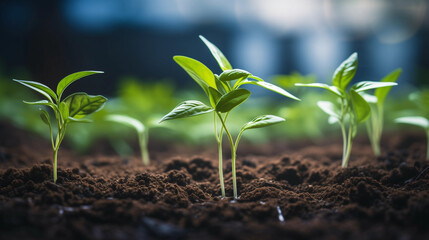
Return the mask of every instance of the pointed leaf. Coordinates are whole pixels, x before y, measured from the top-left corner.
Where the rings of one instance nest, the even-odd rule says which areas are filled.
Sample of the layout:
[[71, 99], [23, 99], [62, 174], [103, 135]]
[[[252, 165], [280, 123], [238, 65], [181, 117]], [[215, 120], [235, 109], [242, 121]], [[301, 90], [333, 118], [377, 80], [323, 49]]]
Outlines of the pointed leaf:
[[260, 128], [283, 122], [285, 121], [285, 119], [274, 115], [263, 115], [258, 117], [257, 117], [251, 121], [245, 124], [241, 129], [241, 131], [244, 131], [248, 129]]
[[291, 94], [285, 90], [273, 84], [267, 82], [257, 81], [251, 81], [245, 80], [240, 83], [240, 85], [247, 84], [251, 84], [259, 86], [287, 97], [300, 101], [300, 99]]
[[73, 123], [92, 123], [93, 121], [91, 119], [81, 118], [80, 119], [74, 118], [69, 116], [67, 121]]
[[[374, 95], [377, 97], [379, 104], [383, 104], [387, 95], [391, 89], [391, 87], [383, 87], [385, 88], [381, 88], [375, 89], [375, 91]], [[402, 72], [402, 69], [398, 68], [390, 73], [381, 80], [381, 82], [396, 82], [398, 78]]]
[[222, 97], [222, 94], [217, 90], [211, 87], [209, 87], [209, 96], [211, 104], [215, 109], [216, 105], [221, 97]]
[[222, 70], [223, 71], [232, 69], [232, 66], [224, 55], [216, 46], [201, 35], [200, 34], [200, 38], [205, 44], [209, 49], [213, 56], [215, 58], [219, 65]]
[[163, 117], [159, 122], [160, 123], [164, 121], [173, 119], [189, 117], [203, 114], [208, 113], [213, 111], [214, 109], [210, 107], [199, 101], [193, 100], [189, 100], [181, 103], [177, 106], [170, 112]]
[[51, 103], [53, 98], [56, 102], [58, 99], [54, 92], [47, 86], [43, 84], [36, 82], [32, 81], [20, 80], [13, 79], [13, 81], [15, 81], [21, 84], [38, 92], [43, 95], [44, 95]]
[[65, 120], [67, 120], [69, 116], [70, 112], [69, 111], [69, 107], [67, 103], [63, 101], [64, 102], [61, 102], [59, 106], [59, 110], [61, 114], [61, 117]]
[[395, 119], [395, 122], [399, 123], [403, 123], [417, 126], [421, 127], [425, 129], [429, 129], [429, 120], [423, 117], [419, 116], [410, 116], [408, 117], [402, 117]]
[[66, 98], [64, 101], [68, 106], [69, 110], [69, 116], [72, 118], [78, 119], [82, 118], [87, 115], [97, 111], [101, 109], [107, 100], [106, 98], [100, 95], [95, 96], [86, 94], [87, 93], [74, 93]]
[[340, 90], [335, 86], [330, 86], [326, 84], [320, 83], [310, 83], [308, 84], [296, 83], [295, 86], [312, 87], [325, 89], [332, 92], [333, 93], [340, 97], [342, 96], [342, 94]]
[[210, 69], [200, 62], [194, 59], [188, 57], [182, 56], [174, 56], [173, 58], [176, 62], [178, 64], [200, 85], [208, 96], [209, 96], [208, 88], [209, 86], [214, 88], [217, 89], [215, 81], [214, 75]]
[[367, 81], [363, 81], [356, 83], [353, 87], [353, 89], [357, 92], [362, 92], [367, 90], [379, 88], [390, 87], [397, 85], [397, 83], [391, 82], [385, 82]]
[[359, 92], [359, 93], [365, 100], [366, 101], [369, 103], [377, 103], [378, 101], [377, 97], [376, 97], [373, 95], [363, 92]]
[[223, 71], [221, 75], [219, 76], [219, 80], [223, 82], [235, 80], [240, 79], [244, 79], [252, 75], [251, 74], [251, 73], [241, 69], [230, 69], [232, 70], [227, 70]]
[[36, 105], [47, 106], [51, 107], [54, 111], [57, 111], [57, 106], [51, 102], [50, 102], [47, 100], [42, 100], [33, 102], [23, 101], [23, 102], [30, 105]]
[[355, 111], [356, 116], [356, 120], [357, 124], [358, 124], [364, 121], [369, 117], [370, 113], [370, 107], [369, 105], [360, 94], [355, 91], [356, 90], [351, 89], [350, 92], [352, 102], [354, 111]]
[[358, 60], [358, 56], [356, 52], [355, 52], [347, 59], [341, 63], [334, 73], [333, 78], [333, 85], [339, 88], [339, 89], [346, 90], [346, 89], [351, 81], [355, 75], [357, 68]]
[[216, 86], [217, 86], [217, 89], [222, 95], [231, 90], [228, 84], [229, 83], [222, 82], [219, 80], [219, 76], [215, 74], [214, 74]]
[[43, 122], [49, 126], [49, 127], [51, 131], [51, 126], [50, 117], [48, 113], [49, 112], [47, 112], [43, 109], [39, 109], [41, 112], [40, 116]]
[[95, 74], [103, 73], [105, 72], [99, 71], [81, 71], [69, 75], [64, 78], [58, 83], [57, 87], [57, 91], [58, 99], [61, 99], [61, 97], [65, 89], [72, 83], [84, 77]]
[[216, 105], [215, 111], [222, 112], [222, 113], [231, 111], [234, 108], [243, 102], [248, 99], [251, 94], [249, 90], [243, 89], [236, 89], [226, 94], [221, 97]]
[[142, 134], [143, 133], [145, 128], [142, 122], [136, 119], [126, 115], [114, 114], [110, 115], [108, 115], [104, 118], [108, 121], [110, 121], [122, 124], [133, 128], [140, 134]]
[[317, 104], [319, 108], [330, 116], [334, 117], [338, 119], [340, 118], [340, 111], [332, 102], [326, 101], [318, 101]]

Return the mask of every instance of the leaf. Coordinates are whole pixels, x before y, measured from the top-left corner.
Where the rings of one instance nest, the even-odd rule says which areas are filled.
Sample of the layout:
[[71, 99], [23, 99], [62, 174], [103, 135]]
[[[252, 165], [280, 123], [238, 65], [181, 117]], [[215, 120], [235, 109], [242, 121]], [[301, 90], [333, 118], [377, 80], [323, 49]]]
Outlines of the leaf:
[[235, 80], [249, 77], [250, 75], [251, 77], [251, 73], [241, 69], [230, 69], [232, 70], [227, 70], [223, 71], [219, 77], [219, 80], [223, 82]]
[[241, 131], [244, 131], [248, 129], [260, 128], [283, 122], [285, 121], [285, 119], [274, 115], [263, 115], [258, 117], [257, 117], [251, 121], [245, 124], [241, 129]]
[[200, 34], [200, 38], [205, 44], [209, 49], [213, 56], [215, 58], [219, 65], [222, 70], [223, 71], [232, 69], [232, 66], [224, 55], [216, 46], [201, 35]]
[[221, 82], [218, 75], [214, 74], [216, 86], [217, 86], [217, 89], [222, 95], [225, 94], [225, 93], [230, 91], [230, 87], [229, 87], [228, 83]]
[[361, 92], [372, 89], [380, 88], [389, 87], [397, 85], [397, 83], [391, 82], [385, 82], [367, 81], [362, 81], [357, 83], [351, 88], [357, 92]]
[[41, 112], [40, 116], [43, 122], [49, 126], [49, 127], [51, 131], [51, 126], [50, 117], [48, 113], [48, 112], [43, 109], [39, 109]]
[[358, 54], [355, 52], [347, 59], [341, 63], [334, 73], [333, 78], [333, 85], [337, 87], [342, 90], [346, 90], [350, 82], [353, 78], [355, 75], [357, 69], [358, 59]]
[[174, 56], [173, 58], [176, 62], [178, 64], [201, 86], [207, 95], [208, 97], [209, 95], [208, 88], [209, 86], [214, 88], [217, 89], [215, 81], [214, 75], [210, 69], [200, 62], [194, 59], [188, 57], [182, 56]]
[[358, 124], [366, 120], [370, 115], [370, 107], [369, 105], [360, 94], [355, 91], [356, 90], [351, 89], [350, 92], [352, 102], [354, 111], [355, 111], [356, 116], [356, 120], [357, 124]]
[[221, 97], [216, 105], [216, 106], [215, 110], [223, 113], [231, 111], [234, 108], [243, 102], [248, 99], [251, 94], [249, 90], [243, 89], [236, 89], [226, 94]]
[[342, 94], [339, 89], [335, 86], [330, 86], [326, 84], [320, 83], [310, 83], [308, 84], [296, 83], [295, 86], [312, 87], [325, 89], [332, 92], [333, 93], [340, 97], [342, 97]]
[[429, 120], [423, 117], [419, 116], [411, 116], [407, 117], [402, 117], [395, 119], [395, 122], [398, 123], [403, 123], [418, 126], [428, 130], [429, 126]]
[[112, 114], [113, 115], [108, 115], [104, 118], [109, 121], [115, 122], [126, 125], [133, 128], [140, 134], [142, 134], [143, 133], [145, 128], [143, 124], [143, 123], [136, 119], [126, 115]]
[[62, 119], [67, 120], [69, 116], [70, 112], [69, 111], [69, 107], [67, 103], [65, 102], [61, 102], [59, 106], [59, 111], [61, 114]]
[[89, 119], [81, 118], [80, 119], [74, 118], [69, 116], [68, 119], [68, 121], [74, 123], [72, 122], [79, 123], [90, 123], [93, 121]]
[[69, 116], [72, 118], [79, 119], [87, 115], [97, 111], [102, 108], [104, 104], [107, 100], [106, 98], [100, 95], [95, 96], [86, 94], [87, 93], [74, 93], [66, 98], [64, 101], [67, 104], [69, 108]]
[[208, 113], [213, 111], [214, 109], [210, 107], [199, 101], [193, 100], [189, 100], [181, 103], [177, 106], [170, 112], [163, 117], [159, 122], [160, 123], [164, 121], [173, 119], [189, 117], [203, 114]]
[[51, 102], [52, 102], [52, 97], [56, 102], [58, 98], [55, 93], [47, 86], [43, 84], [36, 82], [32, 81], [20, 80], [13, 79], [13, 81], [15, 81], [21, 84], [38, 92], [43, 95]]
[[300, 101], [300, 99], [291, 94], [285, 90], [273, 84], [267, 82], [257, 81], [251, 81], [245, 80], [240, 83], [240, 85], [247, 84], [251, 84], [259, 86], [265, 88], [269, 90], [280, 94], [287, 97]]
[[319, 108], [330, 116], [334, 117], [338, 119], [340, 118], [340, 112], [338, 108], [331, 102], [327, 101], [318, 101], [317, 104]]
[[209, 87], [209, 96], [211, 104], [213, 107], [213, 108], [215, 107], [219, 100], [222, 96], [222, 94], [217, 90], [211, 87]]
[[57, 86], [57, 90], [58, 99], [60, 100], [63, 93], [66, 88], [72, 83], [84, 77], [95, 74], [103, 73], [105, 72], [99, 71], [82, 71], [74, 73], [73, 73], [67, 76], [60, 81]]
[[[387, 95], [391, 89], [391, 87], [383, 87], [385, 88], [380, 88], [376, 89], [374, 94], [377, 98], [380, 105], [382, 105], [384, 102]], [[390, 73], [381, 80], [381, 82], [396, 82], [396, 81], [402, 72], [402, 69], [398, 68]]]
[[373, 96], [375, 95], [368, 94], [364, 92], [359, 92], [359, 93], [365, 100], [366, 101], [369, 103], [377, 103], [378, 101], [377, 97]]

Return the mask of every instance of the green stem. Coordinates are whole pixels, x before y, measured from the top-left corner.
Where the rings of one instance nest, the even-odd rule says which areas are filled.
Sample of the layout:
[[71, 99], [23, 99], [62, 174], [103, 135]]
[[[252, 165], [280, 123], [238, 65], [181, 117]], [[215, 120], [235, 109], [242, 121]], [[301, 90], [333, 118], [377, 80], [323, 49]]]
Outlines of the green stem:
[[224, 197], [226, 196], [225, 191], [224, 181], [223, 172], [223, 166], [222, 145], [222, 141], [218, 141], [218, 156], [219, 160], [218, 164], [219, 172], [219, 178], [221, 190], [221, 196]]
[[145, 166], [148, 166], [150, 161], [148, 147], [147, 141], [148, 137], [147, 138], [148, 133], [147, 132], [143, 132], [139, 137], [139, 141], [141, 153], [142, 161]]
[[347, 168], [348, 166], [349, 159], [352, 147], [352, 126], [349, 126], [349, 130], [347, 138], [347, 147], [345, 156], [343, 156], [342, 167], [343, 168]]
[[53, 159], [54, 157], [53, 166], [53, 173], [54, 183], [56, 183], [57, 179], [57, 162], [58, 150], [59, 150], [58, 148], [54, 148], [54, 152], [53, 156], [54, 154]]
[[343, 148], [342, 161], [342, 165], [344, 165], [346, 153], [347, 151], [347, 136], [344, 124], [341, 120], [340, 123], [339, 121], [341, 129], [343, 141]]
[[220, 114], [221, 113], [217, 113], [219, 118], [221, 121], [222, 125], [226, 132], [230, 143], [232, 158], [232, 169], [233, 187], [233, 193], [234, 199], [237, 199], [238, 197], [237, 191], [236, 174], [236, 150], [235, 148], [233, 139], [228, 129], [227, 128], [225, 123]]

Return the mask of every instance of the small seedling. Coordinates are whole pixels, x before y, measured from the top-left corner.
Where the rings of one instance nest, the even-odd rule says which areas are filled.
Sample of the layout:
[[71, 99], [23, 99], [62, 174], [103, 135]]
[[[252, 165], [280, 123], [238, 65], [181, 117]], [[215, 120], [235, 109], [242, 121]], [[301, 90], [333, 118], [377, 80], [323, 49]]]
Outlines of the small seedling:
[[[421, 116], [410, 116], [406, 117], [402, 117], [395, 119], [395, 122], [408, 124], [421, 127], [425, 130], [427, 137], [427, 148], [426, 159], [429, 160], [429, 119], [425, 117]], [[421, 91], [412, 93], [409, 97], [411, 101], [415, 102], [417, 104], [420, 114], [427, 116], [429, 113], [429, 90], [423, 90]]]
[[354, 77], [357, 69], [358, 59], [357, 53], [353, 53], [350, 57], [343, 62], [341, 64], [336, 70], [332, 78], [333, 85], [331, 86], [323, 83], [295, 84], [298, 86], [322, 88], [327, 90], [336, 95], [338, 100], [338, 105], [328, 101], [319, 101], [317, 104], [323, 111], [329, 115], [329, 122], [332, 123], [338, 122], [341, 128], [343, 139], [343, 148], [342, 167], [347, 168], [352, 146], [352, 142], [357, 132], [357, 128], [358, 124], [365, 121], [370, 115], [371, 110], [368, 103], [360, 94], [361, 92], [372, 89], [397, 85], [395, 82], [378, 82], [366, 81], [358, 82], [347, 90], [350, 83]]
[[113, 114], [111, 115], [107, 115], [105, 119], [109, 121], [115, 122], [129, 126], [135, 129], [137, 133], [141, 152], [142, 161], [144, 165], [148, 166], [150, 161], [149, 157], [149, 153], [147, 143], [148, 145], [148, 131], [143, 124], [143, 123], [136, 119], [126, 115]]
[[[225, 197], [225, 190], [223, 176], [222, 142], [224, 130], [229, 140], [231, 149], [233, 188], [233, 193], [235, 200], [238, 196], [237, 192], [236, 173], [236, 153], [239, 141], [244, 131], [250, 129], [263, 127], [278, 123], [285, 121], [283, 118], [271, 115], [260, 116], [249, 122], [242, 127], [235, 141], [234, 141], [226, 123], [228, 116], [233, 109], [248, 99], [251, 94], [249, 90], [241, 88], [240, 87], [247, 84], [251, 84], [259, 86], [296, 100], [300, 100], [288, 92], [277, 86], [267, 82], [260, 78], [251, 74], [247, 71], [239, 69], [233, 69], [230, 63], [221, 51], [213, 44], [200, 35], [201, 39], [209, 49], [223, 72], [219, 75], [214, 74], [210, 69], [200, 62], [191, 58], [183, 56], [176, 56], [173, 58], [200, 86], [207, 96], [211, 106], [209, 106], [199, 101], [191, 100], [183, 102], [162, 118], [160, 122], [173, 119], [195, 116], [213, 112], [214, 120], [214, 130], [216, 139], [218, 144], [219, 160], [219, 175], [222, 197]], [[217, 128], [217, 121], [220, 121], [221, 127]]]
[[54, 183], [57, 179], [57, 158], [60, 145], [64, 138], [68, 124], [78, 122], [91, 122], [87, 119], [83, 119], [85, 116], [97, 111], [102, 108], [107, 99], [101, 95], [93, 96], [83, 92], [73, 93], [62, 100], [62, 95], [65, 89], [72, 83], [84, 77], [95, 74], [104, 73], [99, 71], [84, 71], [71, 74], [62, 79], [57, 86], [56, 93], [47, 86], [38, 82], [13, 79], [17, 82], [43, 95], [47, 99], [34, 102], [30, 102], [24, 101], [25, 104], [44, 106], [50, 107], [53, 111], [57, 124], [57, 133], [55, 137], [53, 131], [49, 113], [43, 109], [40, 109], [41, 113], [40, 116], [44, 123], [48, 125], [50, 133], [50, 137], [53, 150], [53, 173]]
[[[375, 156], [380, 156], [381, 153], [380, 148], [380, 142], [382, 134], [383, 128], [383, 116], [384, 102], [387, 96], [391, 89], [391, 87], [384, 87], [375, 89], [374, 95], [362, 92], [360, 93], [369, 104], [371, 109], [371, 114], [366, 122], [366, 126], [368, 134], [371, 144]], [[401, 69], [396, 69], [383, 78], [380, 82], [396, 82], [402, 71]]]
[[427, 148], [426, 159], [429, 160], [429, 121], [427, 118], [419, 116], [410, 116], [408, 117], [402, 117], [395, 119], [395, 122], [400, 123], [408, 124], [421, 127], [425, 130], [427, 137]]

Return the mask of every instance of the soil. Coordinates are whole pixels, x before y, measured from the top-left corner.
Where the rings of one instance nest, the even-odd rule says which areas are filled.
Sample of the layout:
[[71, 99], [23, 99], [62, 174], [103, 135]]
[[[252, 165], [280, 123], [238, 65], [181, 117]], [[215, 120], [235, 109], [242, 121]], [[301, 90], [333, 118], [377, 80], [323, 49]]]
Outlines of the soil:
[[[237, 173], [239, 200], [221, 199], [218, 178], [216, 148], [196, 148], [158, 143], [150, 145], [152, 158], [151, 167], [144, 167], [137, 155], [126, 158], [117, 156], [106, 146], [100, 146], [89, 155], [79, 155], [68, 149], [66, 144], [60, 151], [57, 184], [52, 181], [51, 153], [49, 142], [31, 134], [14, 128], [10, 124], [0, 123], [0, 239], [239, 239], [429, 239], [429, 161], [425, 161], [426, 143], [425, 136], [418, 133], [388, 134], [381, 145], [385, 151], [381, 157], [373, 157], [369, 142], [363, 137], [355, 140], [349, 169], [340, 168], [342, 147], [340, 138], [330, 138], [325, 140], [292, 142], [280, 141], [268, 145], [258, 146], [243, 144], [238, 152]], [[227, 195], [232, 196], [231, 165], [228, 158], [225, 162], [225, 180]]]

